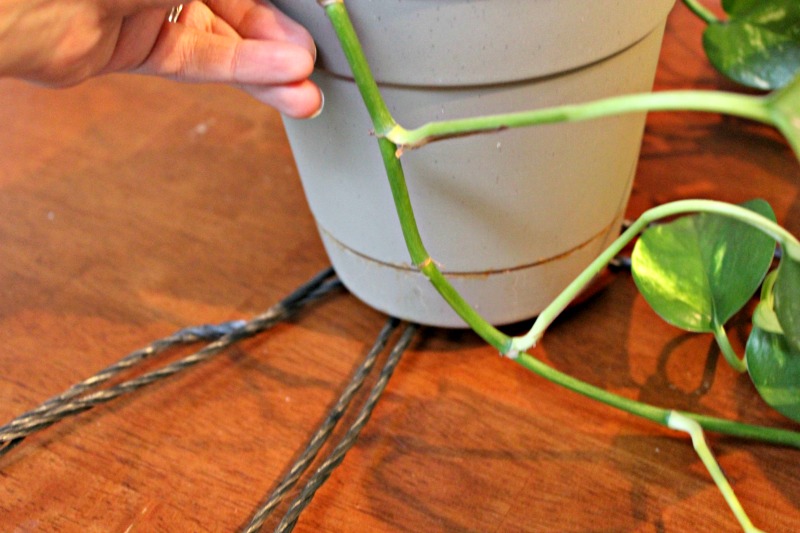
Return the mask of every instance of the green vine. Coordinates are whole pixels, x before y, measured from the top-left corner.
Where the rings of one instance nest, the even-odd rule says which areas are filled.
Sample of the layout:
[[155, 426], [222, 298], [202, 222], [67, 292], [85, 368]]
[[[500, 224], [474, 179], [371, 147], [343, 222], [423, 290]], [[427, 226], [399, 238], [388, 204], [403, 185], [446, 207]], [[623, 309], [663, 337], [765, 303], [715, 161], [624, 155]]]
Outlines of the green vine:
[[[676, 327], [713, 334], [729, 364], [738, 372], [749, 372], [763, 398], [779, 411], [800, 422], [800, 241], [776, 223], [771, 208], [761, 200], [738, 206], [710, 200], [683, 200], [652, 208], [635, 221], [620, 237], [581, 273], [537, 318], [527, 335], [508, 337], [483, 318], [450, 284], [426, 249], [417, 226], [400, 158], [403, 151], [453, 137], [558, 122], [573, 122], [632, 112], [671, 111], [698, 111], [733, 115], [768, 124], [781, 131], [800, 158], [800, 74], [780, 85], [782, 89], [762, 97], [715, 91], [680, 91], [627, 95], [588, 103], [466, 119], [434, 122], [409, 130], [398, 124], [390, 114], [371, 72], [343, 0], [318, 0], [332, 23], [372, 121], [408, 252], [413, 262], [464, 321], [489, 344], [521, 366], [558, 385], [621, 410], [671, 428], [689, 433], [698, 453], [744, 530], [755, 531], [705, 444], [703, 430], [800, 448], [800, 432], [746, 424], [692, 413], [677, 412], [625, 398], [557, 371], [526, 352], [539, 341], [548, 327], [622, 249], [635, 240], [632, 272], [638, 288], [656, 312]], [[783, 253], [780, 265], [763, 284], [760, 303], [755, 314], [753, 332], [743, 359], [734, 353], [723, 325], [752, 298], [767, 274], [777, 244]], [[684, 0], [687, 6], [710, 26], [759, 20], [751, 7], [757, 3], [740, 0], [726, 0], [722, 4], [732, 19], [723, 22], [696, 0]], [[792, 7], [776, 27], [792, 35], [800, 12]], [[776, 386], [776, 365], [785, 367], [789, 360], [797, 372]], [[785, 4], [784, 0], [772, 0], [772, 4]], [[667, 224], [653, 224], [678, 217]], [[747, 66], [754, 68], [755, 62], [748, 59]]]
[[673, 429], [685, 432], [690, 435], [693, 445], [698, 455], [728, 504], [734, 515], [746, 533], [758, 533], [762, 531], [754, 526], [744, 510], [707, 444], [702, 429], [699, 424], [677, 412], [671, 412], [668, 418], [668, 426]]
[[[387, 138], [399, 146], [400, 151], [417, 148], [434, 141], [463, 136], [469, 134], [490, 133], [508, 129], [563, 122], [577, 122], [626, 113], [653, 111], [698, 111], [734, 115], [772, 125], [776, 122], [770, 111], [766, 98], [715, 91], [704, 91], [684, 90], [626, 95], [580, 104], [573, 104], [543, 109], [447, 121], [432, 122], [410, 130], [396, 124], [384, 134]], [[380, 135], [385, 130], [375, 130]]]
[[702, 20], [709, 24], [719, 23], [719, 20], [714, 13], [697, 0], [684, 0], [684, 4], [696, 15]]

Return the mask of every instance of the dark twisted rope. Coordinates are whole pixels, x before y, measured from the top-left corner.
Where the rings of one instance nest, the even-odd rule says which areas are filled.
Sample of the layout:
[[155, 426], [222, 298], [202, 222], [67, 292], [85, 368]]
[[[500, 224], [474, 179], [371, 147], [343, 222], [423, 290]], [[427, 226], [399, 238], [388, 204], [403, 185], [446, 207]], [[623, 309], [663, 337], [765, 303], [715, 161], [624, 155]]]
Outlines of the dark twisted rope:
[[36, 408], [20, 415], [10, 423], [2, 428], [14, 427], [24, 420], [34, 417], [92, 389], [96, 388], [112, 378], [150, 358], [176, 346], [191, 344], [203, 341], [213, 341], [245, 325], [245, 321], [240, 320], [213, 325], [203, 325], [184, 328], [167, 337], [155, 341], [146, 347], [132, 352], [119, 361], [100, 371], [92, 377], [72, 386], [65, 392], [49, 399]]
[[280, 532], [292, 531], [300, 515], [312, 500], [316, 492], [342, 462], [346, 454], [353, 446], [357, 440], [361, 431], [368, 421], [377, 403], [381, 397], [393, 373], [403, 354], [419, 328], [417, 325], [411, 324], [406, 327], [397, 343], [392, 350], [381, 372], [380, 376], [358, 416], [339, 443], [324, 462], [316, 471], [292, 504], [275, 531]]
[[287, 474], [263, 505], [257, 509], [247, 526], [241, 531], [245, 533], [254, 533], [260, 530], [263, 524], [272, 512], [294, 486], [316, 457], [320, 449], [328, 439], [339, 421], [349, 406], [353, 398], [372, 370], [378, 357], [384, 349], [392, 333], [396, 330], [400, 323], [398, 319], [390, 318], [380, 332], [374, 344], [344, 390], [336, 403], [308, 443], [306, 448]]
[[[318, 299], [341, 286], [339, 280], [331, 279], [334, 274], [332, 269], [326, 269], [315, 276], [267, 311], [246, 322], [229, 322], [215, 326], [202, 326], [185, 329], [126, 356], [117, 363], [108, 367], [92, 377], [72, 387], [63, 393], [48, 400], [38, 407], [21, 415], [0, 428], [0, 457], [31, 434], [68, 417], [85, 411], [123, 395], [133, 392], [157, 381], [167, 378], [207, 360], [237, 342], [255, 335], [290, 317], [306, 304]], [[191, 343], [215, 338], [215, 340], [197, 352], [164, 367], [112, 387], [92, 393], [88, 392], [124, 371], [133, 368], [154, 355], [179, 344]]]
[[[6, 453], [31, 434], [65, 419], [169, 377], [207, 360], [235, 343], [255, 335], [289, 318], [302, 307], [341, 286], [337, 279], [330, 279], [333, 275], [332, 268], [320, 273], [276, 305], [249, 321], [233, 321], [215, 325], [205, 325], [186, 328], [131, 353], [87, 379], [74, 385], [58, 396], [52, 397], [36, 408], [24, 413], [0, 428], [0, 456]], [[255, 514], [247, 530], [248, 533], [259, 530], [264, 521], [308, 468], [350, 405], [353, 398], [373, 368], [377, 359], [400, 322], [390, 317], [373, 346], [332, 410], [310, 441], [305, 451], [267, 501]], [[299, 516], [355, 443], [381, 396], [400, 358], [418, 329], [417, 325], [409, 325], [396, 344], [358, 417], [329, 457], [315, 473], [292, 504], [278, 530], [285, 531], [293, 529]], [[173, 347], [200, 342], [213, 341], [199, 351], [156, 370], [107, 388], [98, 390], [106, 382]]]

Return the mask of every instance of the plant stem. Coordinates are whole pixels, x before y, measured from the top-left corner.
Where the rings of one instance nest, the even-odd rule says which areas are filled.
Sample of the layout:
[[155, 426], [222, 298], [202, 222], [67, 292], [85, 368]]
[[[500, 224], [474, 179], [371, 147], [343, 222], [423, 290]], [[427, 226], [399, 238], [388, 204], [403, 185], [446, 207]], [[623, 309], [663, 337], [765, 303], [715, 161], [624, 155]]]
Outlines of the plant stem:
[[774, 119], [769, 111], [764, 97], [739, 94], [720, 91], [680, 90], [630, 94], [577, 104], [570, 104], [542, 109], [428, 123], [410, 131], [397, 124], [385, 135], [403, 149], [417, 148], [433, 141], [473, 134], [495, 132], [501, 130], [553, 123], [582, 121], [626, 113], [653, 111], [695, 111], [728, 114], [774, 125]]
[[725, 499], [734, 515], [745, 532], [750, 533], [762, 532], [753, 525], [740, 503], [733, 490], [707, 444], [701, 426], [695, 421], [673, 410], [668, 417], [668, 427], [676, 430], [685, 432], [690, 435], [694, 449]]
[[[526, 353], [522, 353], [514, 360], [528, 370], [553, 383], [592, 399], [663, 426], [667, 426], [672, 411], [624, 397], [587, 383], [555, 369]], [[767, 442], [800, 448], [800, 433], [788, 430], [753, 425], [687, 412], [681, 412], [682, 415], [695, 421], [704, 429], [736, 437]]]
[[746, 372], [747, 368], [744, 360], [738, 357], [730, 343], [729, 339], [723, 325], [715, 325], [713, 333], [721, 352], [726, 360], [734, 370], [740, 373]]
[[[410, 199], [402, 165], [396, 156], [397, 146], [385, 138], [379, 137], [378, 142], [406, 245], [413, 263], [430, 281], [455, 312], [480, 336], [488, 343], [500, 351], [510, 342], [510, 338], [498, 330], [484, 319], [452, 286], [442, 273], [427, 251], [421, 238]], [[372, 74], [362, 48], [343, 2], [330, 2], [323, 5], [338, 37], [352, 70], [355, 82], [366, 105], [376, 131], [379, 135], [391, 128], [396, 124], [387, 107]]]
[[683, 0], [683, 2], [690, 10], [707, 24], [711, 24], [719, 22], [719, 20], [714, 13], [703, 5], [697, 0]]
[[358, 88], [374, 126], [376, 135], [381, 136], [393, 128], [397, 124], [388, 109], [367, 63], [363, 49], [354, 29], [351, 20], [342, 0], [334, 1], [318, 0], [325, 10], [337, 35], [343, 52], [353, 73], [354, 80]]
[[787, 255], [793, 260], [800, 263], [800, 244], [790, 242], [785, 244], [783, 252]]
[[[625, 398], [584, 382], [550, 367], [526, 353], [516, 351], [512, 339], [491, 325], [472, 308], [446, 279], [426, 250], [417, 226], [401, 163], [396, 154], [398, 146], [387, 138], [379, 138], [378, 142], [406, 244], [413, 262], [466, 323], [488, 343], [513, 359], [523, 367], [552, 382], [596, 400], [665, 426], [670, 411]], [[358, 86], [377, 130], [395, 123], [386, 106], [374, 80], [343, 2], [320, 0], [332, 23], [346, 54]], [[684, 415], [696, 420], [707, 429], [731, 435], [793, 446], [800, 449], [800, 433], [777, 429], [748, 425], [726, 420], [687, 413]], [[713, 210], [710, 206], [731, 211], [743, 217], [755, 215], [751, 211], [720, 202], [698, 201], [685, 201], [686, 208], [692, 210]], [[592, 274], [581, 274], [586, 281], [570, 297], [562, 296], [557, 305], [566, 305], [577, 293], [616, 253], [606, 251], [596, 263], [602, 265]], [[655, 219], [681, 211], [674, 205], [682, 203], [676, 201], [669, 210], [664, 206], [651, 210]], [[628, 241], [647, 224], [639, 219], [637, 228]], [[773, 231], [787, 233], [779, 225]]]
[[777, 241], [783, 248], [794, 249], [800, 245], [794, 236], [776, 223], [744, 207], [713, 200], [681, 200], [655, 207], [645, 212], [616, 240], [600, 255], [544, 310], [540, 313], [529, 332], [523, 336], [513, 337], [505, 353], [512, 358], [518, 353], [526, 351], [537, 343], [547, 328], [569, 304], [620, 251], [651, 223], [662, 218], [697, 212], [713, 213], [735, 219], [757, 228]]
[[471, 328], [487, 342], [498, 350], [502, 350], [510, 342], [510, 338], [498, 330], [484, 319], [452, 286], [442, 273], [427, 251], [421, 238], [413, 211], [402, 165], [395, 154], [397, 146], [385, 139], [378, 139], [380, 149], [405, 241], [413, 263], [431, 282], [444, 299]]

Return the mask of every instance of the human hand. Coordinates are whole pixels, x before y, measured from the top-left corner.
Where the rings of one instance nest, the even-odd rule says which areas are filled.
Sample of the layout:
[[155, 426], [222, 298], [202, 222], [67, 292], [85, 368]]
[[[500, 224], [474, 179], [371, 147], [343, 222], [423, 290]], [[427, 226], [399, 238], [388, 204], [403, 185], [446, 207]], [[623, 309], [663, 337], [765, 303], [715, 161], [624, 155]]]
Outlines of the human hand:
[[96, 75], [114, 72], [131, 72], [157, 75], [177, 80], [195, 82], [220, 82], [235, 85], [287, 115], [299, 118], [313, 116], [322, 106], [322, 94], [308, 78], [312, 71], [316, 52], [313, 41], [308, 32], [267, 2], [256, 0], [195, 0], [185, 4], [176, 23], [168, 23], [165, 18], [176, 0], [0, 0], [0, 76], [11, 76], [50, 86], [70, 86]]

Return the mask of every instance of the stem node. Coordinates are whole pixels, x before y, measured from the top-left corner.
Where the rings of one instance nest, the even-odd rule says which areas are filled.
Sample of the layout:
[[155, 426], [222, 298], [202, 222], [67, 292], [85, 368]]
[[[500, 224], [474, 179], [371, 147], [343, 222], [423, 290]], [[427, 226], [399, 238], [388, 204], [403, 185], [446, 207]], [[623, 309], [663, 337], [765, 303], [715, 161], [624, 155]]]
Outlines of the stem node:
[[427, 268], [434, 263], [433, 259], [429, 256], [426, 258], [421, 262], [417, 264], [418, 269], [422, 271], [423, 271]]

